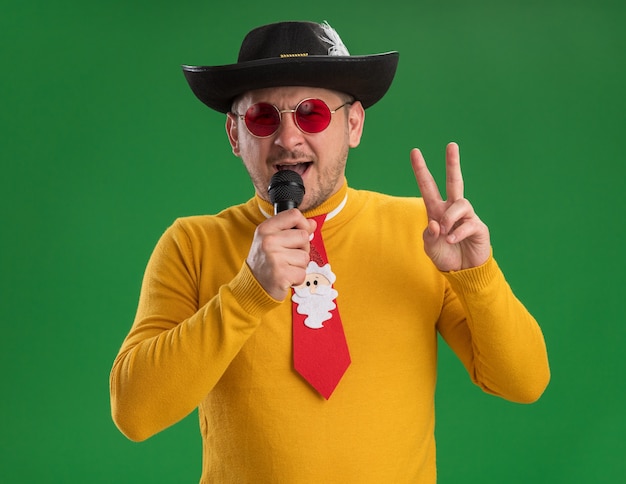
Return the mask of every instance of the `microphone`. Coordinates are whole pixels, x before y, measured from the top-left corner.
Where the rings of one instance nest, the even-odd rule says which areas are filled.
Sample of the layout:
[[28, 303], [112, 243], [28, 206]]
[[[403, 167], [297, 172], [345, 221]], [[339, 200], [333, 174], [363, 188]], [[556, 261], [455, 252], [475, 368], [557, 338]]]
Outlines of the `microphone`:
[[290, 170], [280, 170], [272, 176], [268, 189], [270, 201], [274, 206], [274, 214], [293, 208], [297, 208], [303, 200], [305, 190], [302, 178], [297, 172]]

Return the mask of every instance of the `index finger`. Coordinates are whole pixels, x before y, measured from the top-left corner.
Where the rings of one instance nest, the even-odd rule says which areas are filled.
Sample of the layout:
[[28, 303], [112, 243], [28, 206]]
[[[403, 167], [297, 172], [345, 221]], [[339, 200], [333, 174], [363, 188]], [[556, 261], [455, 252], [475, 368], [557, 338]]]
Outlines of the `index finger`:
[[281, 212], [269, 218], [267, 222], [277, 230], [301, 229], [311, 233], [315, 230], [315, 220], [309, 220], [303, 215], [301, 211], [296, 208], [292, 208]]
[[457, 144], [452, 142], [447, 145], [446, 150], [446, 194], [447, 200], [453, 202], [462, 199], [464, 196], [464, 185], [460, 165], [460, 159], [459, 148]]
[[428, 169], [426, 163], [420, 150], [414, 147], [410, 154], [411, 162], [418, 186], [427, 209], [428, 212], [430, 207], [432, 207], [434, 203], [443, 201], [437, 185], [432, 175]]

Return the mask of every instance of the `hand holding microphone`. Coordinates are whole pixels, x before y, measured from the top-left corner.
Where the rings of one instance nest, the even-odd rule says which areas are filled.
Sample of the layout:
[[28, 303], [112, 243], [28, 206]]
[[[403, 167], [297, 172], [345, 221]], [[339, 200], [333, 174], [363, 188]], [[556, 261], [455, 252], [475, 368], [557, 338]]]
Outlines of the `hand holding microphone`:
[[246, 260], [255, 277], [269, 295], [278, 300], [283, 300], [288, 294], [292, 285], [298, 285], [304, 281], [309, 260], [309, 239], [315, 228], [315, 222], [305, 218], [297, 208], [302, 201], [304, 194], [304, 184], [299, 174], [290, 170], [281, 170], [272, 177], [269, 188], [270, 201], [274, 206], [275, 215], [262, 223], [256, 229], [250, 251]]

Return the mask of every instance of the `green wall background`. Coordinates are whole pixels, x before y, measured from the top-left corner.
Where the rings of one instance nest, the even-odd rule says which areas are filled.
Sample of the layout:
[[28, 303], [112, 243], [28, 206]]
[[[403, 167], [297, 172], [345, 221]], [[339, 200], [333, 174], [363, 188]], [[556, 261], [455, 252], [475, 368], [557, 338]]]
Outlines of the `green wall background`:
[[190, 94], [179, 64], [222, 64], [234, 62], [242, 36], [255, 25], [289, 19], [327, 20], [338, 29], [353, 55], [399, 49], [401, 58], [396, 81], [386, 98], [368, 111], [364, 142], [350, 154], [348, 177], [352, 186], [402, 195], [418, 195], [407, 154], [414, 145], [422, 148], [439, 182], [444, 180], [444, 145], [452, 139], [460, 143], [467, 195], [491, 229], [495, 254], [516, 292], [542, 324], [551, 357], [552, 381], [543, 398], [532, 406], [517, 405], [483, 394], [471, 384], [458, 360], [442, 346], [437, 403], [439, 483], [626, 483], [624, 325], [624, 175], [626, 7], [623, 1], [370, 1], [261, 2], [161, 1], [1, 0], [0, 142], [2, 214], [0, 363], [2, 370], [0, 481], [9, 483], [54, 482], [126, 483], [197, 482], [200, 472], [200, 441], [195, 414], [144, 443], [131, 443], [118, 432], [109, 416], [108, 375], [115, 354], [132, 321], [144, 266], [159, 235], [178, 216], [214, 212], [252, 196], [251, 184], [238, 160], [231, 155], [223, 129], [223, 118], [205, 108]]

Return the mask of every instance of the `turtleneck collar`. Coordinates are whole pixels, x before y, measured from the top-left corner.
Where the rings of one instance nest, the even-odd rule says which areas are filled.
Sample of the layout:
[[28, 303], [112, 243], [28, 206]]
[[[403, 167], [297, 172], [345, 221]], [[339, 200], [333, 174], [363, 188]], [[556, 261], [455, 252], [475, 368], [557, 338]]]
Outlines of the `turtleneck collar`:
[[[347, 181], [344, 178], [344, 182], [342, 186], [338, 191], [319, 206], [303, 213], [305, 217], [309, 218], [324, 214], [329, 214], [328, 219], [331, 218], [342, 210], [347, 201], [348, 191]], [[262, 199], [257, 194], [255, 196], [258, 206], [262, 214], [266, 217], [271, 217], [274, 213], [274, 209], [272, 204]]]

